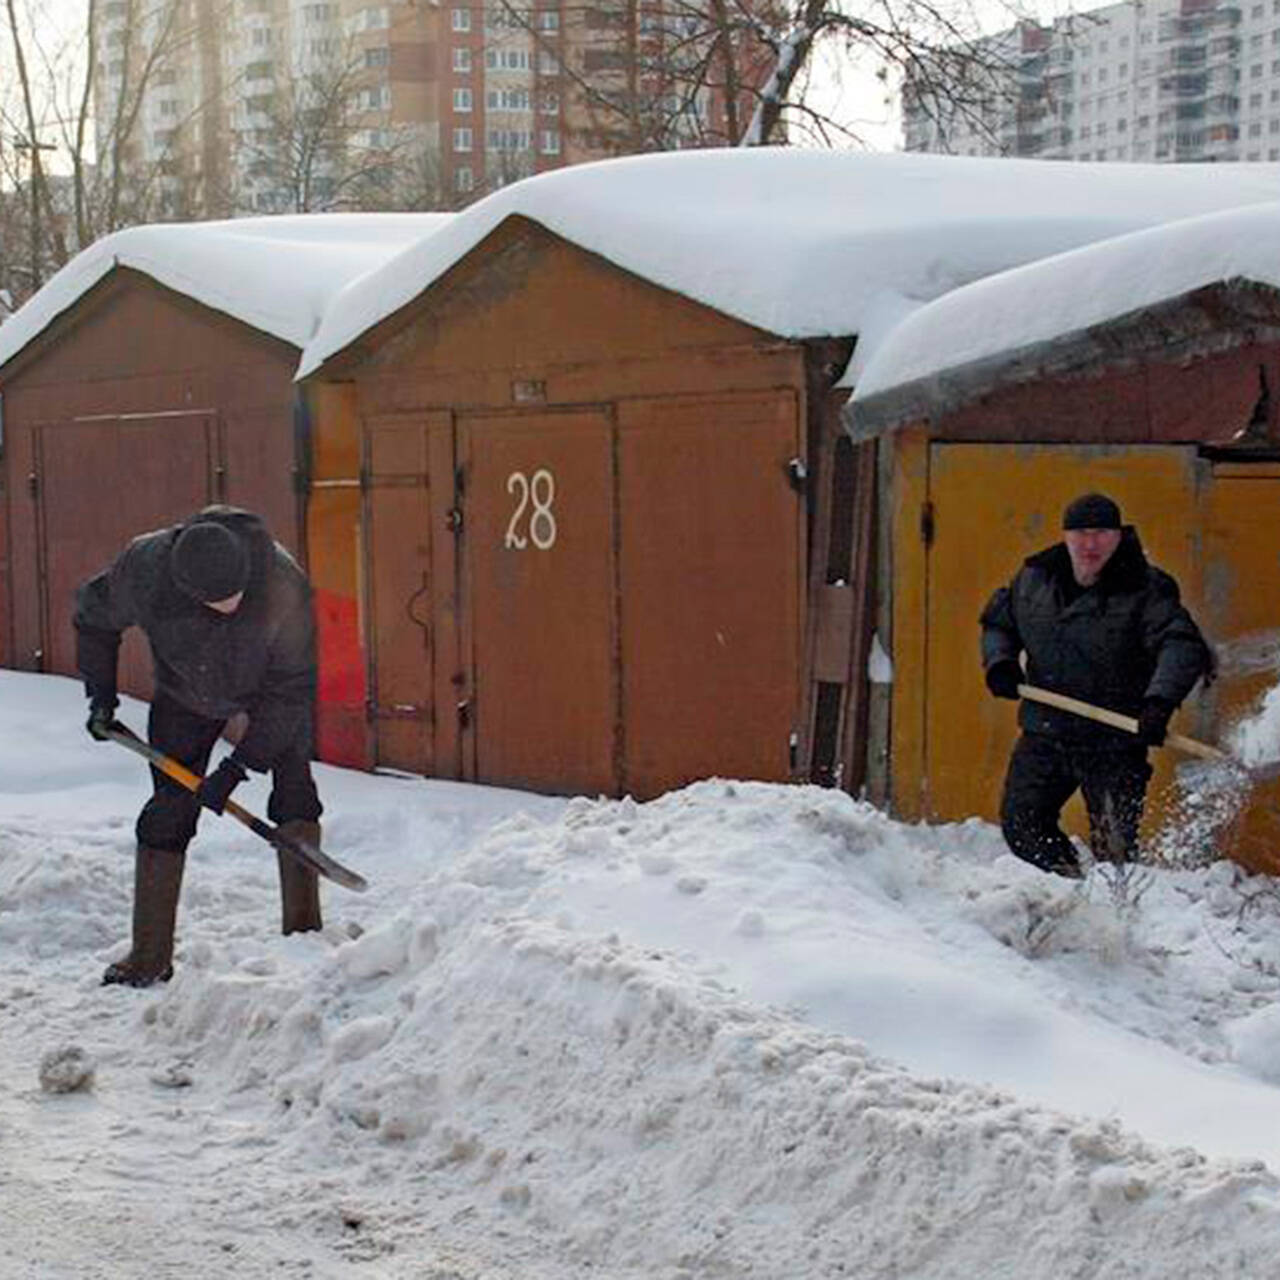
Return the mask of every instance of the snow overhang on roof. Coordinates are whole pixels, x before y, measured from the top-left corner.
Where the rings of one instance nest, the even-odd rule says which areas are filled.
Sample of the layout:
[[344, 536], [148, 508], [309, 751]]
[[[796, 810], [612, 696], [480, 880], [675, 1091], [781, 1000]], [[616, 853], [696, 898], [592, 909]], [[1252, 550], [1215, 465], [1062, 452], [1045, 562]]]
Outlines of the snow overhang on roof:
[[1269, 203], [1191, 218], [1098, 243], [978, 281], [915, 310], [886, 336], [866, 362], [844, 416], [853, 435], [865, 439], [911, 422], [938, 421], [997, 389], [1043, 377], [1102, 367], [1155, 352], [1167, 359], [1280, 333], [1280, 203]]
[[412, 243], [439, 231], [453, 214], [312, 214], [135, 227], [108, 235], [79, 254], [44, 285], [0, 328], [0, 368], [7, 364], [117, 267], [142, 273], [163, 286], [300, 349], [314, 333], [332, 296], [357, 276], [374, 269]]
[[[438, 234], [416, 244], [339, 293], [303, 354], [298, 376], [308, 375], [414, 301], [510, 216], [522, 216], [633, 274], [773, 334], [793, 340], [850, 336], [977, 279], [1079, 246], [1174, 219], [1252, 203], [1280, 201], [1280, 165], [1203, 166], [1071, 164], [910, 154], [877, 155], [782, 148], [759, 148], [670, 153], [623, 158], [557, 170], [515, 183], [471, 206]], [[869, 344], [859, 341], [850, 376], [860, 373]]]

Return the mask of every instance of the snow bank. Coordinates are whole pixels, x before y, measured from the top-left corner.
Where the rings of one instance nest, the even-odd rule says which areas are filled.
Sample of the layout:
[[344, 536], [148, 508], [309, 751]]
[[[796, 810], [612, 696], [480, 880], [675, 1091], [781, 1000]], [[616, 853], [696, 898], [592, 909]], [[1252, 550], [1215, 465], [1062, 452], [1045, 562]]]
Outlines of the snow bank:
[[[203, 1276], [495, 1280], [911, 1277], [915, 1280], [1267, 1276], [1280, 1246], [1280, 1083], [1280, 892], [1225, 863], [1093, 873], [1079, 885], [1043, 876], [1008, 856], [990, 825], [904, 826], [838, 792], [712, 780], [647, 803], [546, 797], [320, 768], [327, 845], [372, 881], [359, 897], [326, 886], [323, 934], [279, 938], [273, 858], [237, 825], [207, 820], [189, 855], [174, 982], [146, 993], [96, 985], [102, 966], [126, 946], [133, 820], [147, 777], [131, 757], [83, 734], [83, 698], [73, 682], [0, 671], [0, 1080], [0, 1134], [11, 1197], [0, 1205], [0, 1227], [31, 1275], [78, 1280], [185, 1260]], [[53, 1096], [38, 1088], [39, 1062], [72, 1045], [96, 1068], [92, 1092]], [[140, 1175], [166, 1196], [137, 1205]], [[266, 796], [255, 779], [243, 802], [261, 812]]]
[[[305, 987], [188, 971], [148, 1012], [153, 1035], [210, 1063], [230, 1064], [239, 1087], [266, 1086], [277, 1105], [273, 1126], [301, 1164], [337, 1166], [367, 1184], [377, 1169], [432, 1188], [419, 1213], [437, 1230], [462, 1215], [482, 1234], [535, 1232], [563, 1262], [566, 1273], [649, 1276], [1067, 1276], [1089, 1255], [1092, 1277], [1177, 1275], [1192, 1247], [1197, 1275], [1229, 1275], [1261, 1265], [1280, 1240], [1275, 1179], [1256, 1161], [1211, 1162], [1191, 1150], [1159, 1151], [1107, 1120], [1082, 1121], [979, 1086], [912, 1075], [875, 1056], [862, 1041], [807, 1024], [801, 1013], [751, 1003], [678, 949], [637, 944], [612, 931], [587, 935], [563, 906], [549, 917], [520, 910], [556, 863], [626, 858], [628, 827], [680, 847], [687, 832], [671, 808], [573, 803], [562, 822], [545, 825], [519, 818], [502, 825], [456, 868], [423, 887], [415, 904], [382, 927], [340, 947]], [[723, 881], [667, 883], [679, 906], [730, 889]], [[820, 825], [857, 809], [818, 797], [801, 801]], [[791, 809], [778, 788], [747, 792], [752, 824], [776, 834], [757, 806], [767, 792]], [[630, 874], [663, 878], [674, 870], [635, 864]]]

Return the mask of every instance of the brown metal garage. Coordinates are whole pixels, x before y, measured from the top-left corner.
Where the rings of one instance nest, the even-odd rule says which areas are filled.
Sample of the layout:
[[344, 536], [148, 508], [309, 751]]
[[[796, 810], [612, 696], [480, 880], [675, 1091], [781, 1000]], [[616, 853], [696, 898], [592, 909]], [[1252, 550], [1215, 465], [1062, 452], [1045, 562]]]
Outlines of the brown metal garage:
[[[521, 218], [512, 217], [405, 311], [332, 359], [308, 383], [316, 442], [309, 527], [312, 559], [359, 554], [367, 609], [374, 760], [416, 772], [546, 790], [649, 795], [710, 774], [777, 780], [806, 774], [814, 752], [806, 647], [811, 539], [829, 541], [832, 460], [841, 435], [831, 384], [845, 364], [850, 342], [788, 342], [651, 284]], [[861, 689], [851, 606], [825, 622], [840, 671], [827, 673], [840, 691]], [[858, 529], [869, 537], [868, 510], [854, 504], [847, 465], [836, 519], [847, 561]], [[837, 757], [848, 706], [825, 724], [823, 751]], [[342, 551], [359, 500], [361, 547]], [[848, 567], [836, 597], [855, 596]]]
[[[20, 669], [75, 674], [70, 597], [77, 584], [108, 561], [132, 535], [184, 517], [208, 502], [228, 502], [260, 511], [283, 544], [304, 555], [304, 470], [296, 451], [294, 375], [299, 354], [330, 292], [442, 223], [439, 215], [398, 218], [277, 219], [134, 229], [108, 238], [80, 255], [0, 330], [0, 391], [3, 395], [3, 485], [8, 502], [0, 606], [5, 662]], [[145, 697], [150, 687], [144, 641], [131, 634], [124, 649], [121, 687]], [[342, 743], [328, 741], [321, 723], [321, 750], [342, 759]]]

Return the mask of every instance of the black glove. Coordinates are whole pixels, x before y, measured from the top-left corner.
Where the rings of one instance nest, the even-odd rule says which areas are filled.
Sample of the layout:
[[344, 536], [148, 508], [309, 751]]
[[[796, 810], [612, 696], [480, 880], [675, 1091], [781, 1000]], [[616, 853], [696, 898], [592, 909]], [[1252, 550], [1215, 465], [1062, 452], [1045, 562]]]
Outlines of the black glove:
[[1019, 700], [1018, 686], [1023, 682], [1023, 673], [1019, 663], [1011, 658], [994, 662], [985, 672], [985, 678], [988, 689], [994, 697], [1012, 700]]
[[86, 725], [87, 732], [97, 741], [108, 741], [107, 731], [114, 719], [114, 715], [119, 701], [113, 696], [96, 695], [91, 698], [89, 715]]
[[1170, 719], [1176, 709], [1175, 705], [1162, 698], [1149, 696], [1143, 703], [1137, 717], [1137, 738], [1146, 746], [1160, 746], [1165, 740]]
[[245, 768], [232, 756], [227, 756], [216, 769], [202, 780], [195, 794], [201, 805], [218, 814], [222, 814], [233, 791], [248, 776]]

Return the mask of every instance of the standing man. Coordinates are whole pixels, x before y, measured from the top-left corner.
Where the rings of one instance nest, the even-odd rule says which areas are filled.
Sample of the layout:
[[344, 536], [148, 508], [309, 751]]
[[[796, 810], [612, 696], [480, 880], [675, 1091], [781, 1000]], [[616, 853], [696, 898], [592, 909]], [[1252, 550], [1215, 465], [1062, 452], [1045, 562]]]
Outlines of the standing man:
[[[318, 846], [321, 806], [311, 772], [312, 706], [317, 679], [311, 589], [301, 569], [255, 514], [225, 506], [209, 506], [180, 525], [137, 536], [108, 568], [81, 586], [76, 597], [77, 662], [90, 702], [88, 732], [103, 741], [117, 705], [117, 657], [122, 632], [132, 624], [141, 628], [150, 643], [156, 685], [147, 728], [151, 745], [201, 775], [229, 718], [246, 711], [249, 725], [241, 741], [193, 793], [153, 768], [153, 794], [138, 816], [132, 951], [105, 971], [103, 983], [144, 987], [171, 978], [176, 912], [188, 843], [194, 836], [201, 806], [220, 814], [248, 770], [273, 773], [269, 817], [287, 833]], [[321, 928], [317, 873], [279, 852], [283, 933]]]
[[1138, 718], [1137, 736], [1035, 702], [1023, 701], [1018, 715], [1022, 733], [1011, 755], [1001, 807], [1002, 830], [1014, 854], [1046, 871], [1072, 878], [1082, 875], [1076, 851], [1058, 823], [1062, 806], [1080, 788], [1089, 815], [1091, 847], [1095, 858], [1122, 862], [1134, 854], [1150, 770], [1146, 748], [1163, 743], [1171, 716], [1200, 677], [1212, 674], [1212, 654], [1193, 619], [1181, 604], [1176, 580], [1147, 562], [1134, 527], [1123, 525], [1117, 503], [1095, 492], [1076, 499], [1064, 511], [1062, 541], [1028, 558], [1009, 585], [996, 591], [981, 615], [981, 649], [987, 686], [994, 696], [1018, 700], [1025, 653], [1026, 682]]

